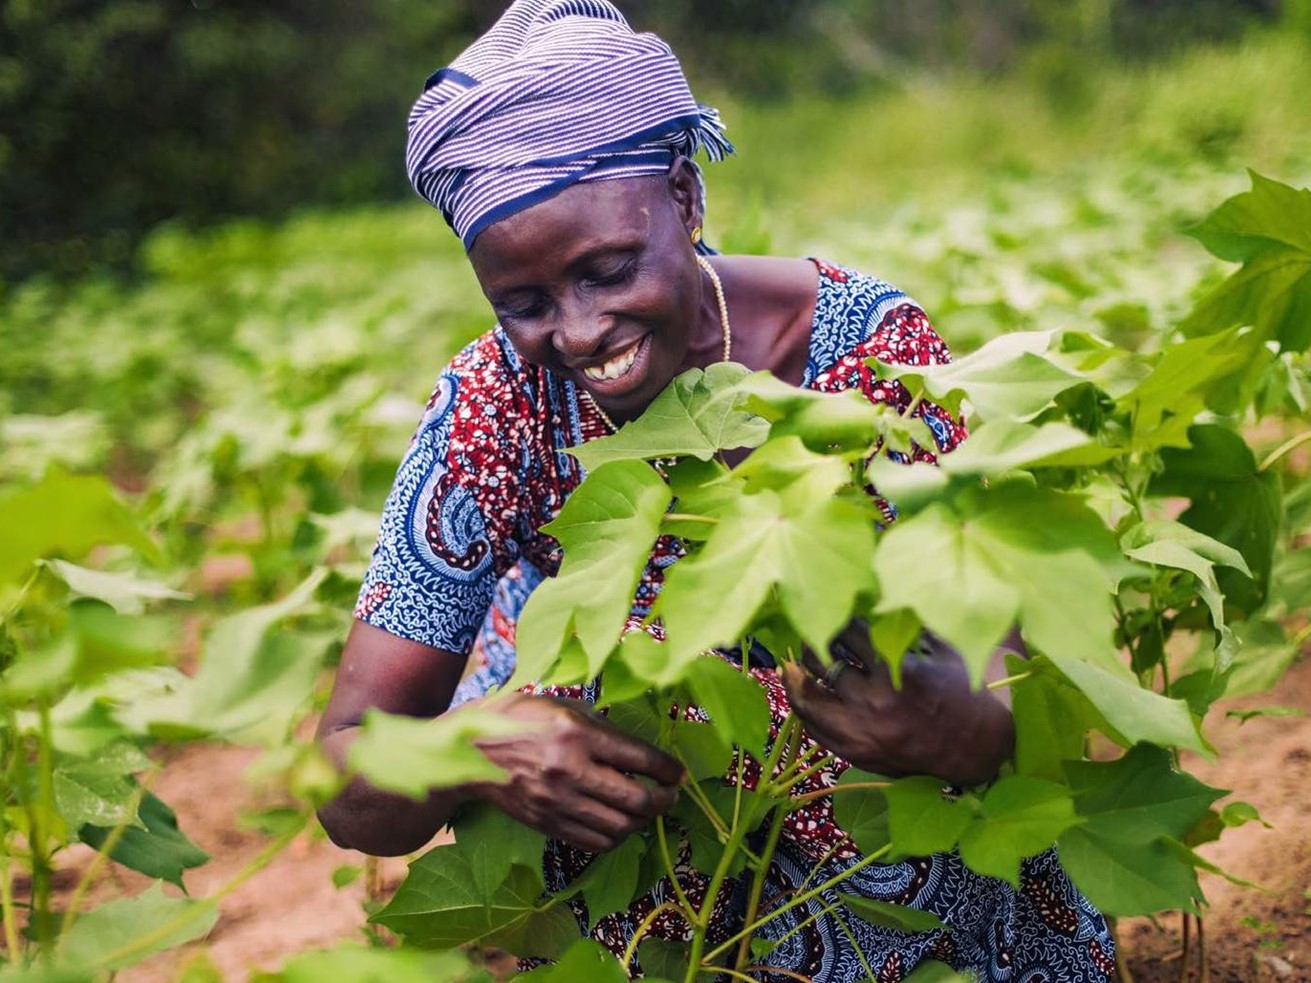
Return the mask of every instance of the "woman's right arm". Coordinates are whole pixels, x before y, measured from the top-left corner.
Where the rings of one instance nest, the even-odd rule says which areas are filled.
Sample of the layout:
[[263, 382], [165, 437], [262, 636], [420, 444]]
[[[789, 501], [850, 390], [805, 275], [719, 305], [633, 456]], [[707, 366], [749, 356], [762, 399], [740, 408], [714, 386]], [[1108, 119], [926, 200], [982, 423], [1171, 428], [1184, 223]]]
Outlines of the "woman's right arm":
[[[489, 801], [510, 816], [546, 834], [590, 851], [610, 849], [674, 805], [682, 769], [675, 758], [620, 732], [579, 706], [545, 697], [516, 694], [491, 704], [499, 713], [538, 725], [522, 734], [478, 742], [483, 752], [506, 772], [505, 780], [434, 790], [422, 802], [376, 789], [358, 775], [318, 813], [325, 829], [336, 844], [375, 855], [399, 855], [417, 850], [448, 822], [460, 805], [474, 799]], [[343, 772], [364, 711], [372, 707], [391, 713], [431, 719], [446, 711], [463, 670], [463, 656], [398, 637], [362, 621], [355, 622], [346, 642], [333, 692], [319, 725], [318, 742]]]

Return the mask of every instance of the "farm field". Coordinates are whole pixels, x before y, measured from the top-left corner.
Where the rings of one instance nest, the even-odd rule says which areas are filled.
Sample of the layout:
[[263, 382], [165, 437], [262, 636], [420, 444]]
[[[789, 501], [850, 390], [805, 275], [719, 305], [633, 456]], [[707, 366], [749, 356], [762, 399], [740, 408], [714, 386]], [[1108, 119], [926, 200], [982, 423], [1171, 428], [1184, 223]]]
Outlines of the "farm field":
[[[245, 979], [309, 950], [364, 936], [364, 901], [388, 896], [405, 875], [401, 859], [372, 865], [329, 844], [308, 817], [332, 780], [304, 740], [322, 703], [390, 479], [444, 359], [488, 326], [490, 317], [458, 245], [430, 208], [394, 205], [300, 213], [279, 224], [240, 220], [197, 233], [163, 225], [145, 241], [134, 278], [98, 275], [70, 284], [38, 279], [0, 289], [0, 497], [44, 488], [27, 521], [53, 529], [81, 507], [100, 509], [112, 486], [120, 538], [70, 535], [48, 547], [78, 565], [40, 565], [0, 593], [15, 619], [4, 627], [43, 657], [69, 637], [77, 652], [58, 679], [25, 675], [0, 726], [49, 736], [54, 776], [88, 748], [143, 747], [73, 812], [86, 824], [112, 830], [147, 799], [134, 777], [177, 812], [177, 828], [211, 859], [180, 861], [169, 877], [219, 913], [203, 938], [123, 966], [117, 981]], [[741, 156], [709, 171], [709, 237], [723, 250], [818, 256], [882, 275], [920, 300], [959, 357], [1014, 332], [1088, 331], [1135, 353], [1159, 350], [1197, 303], [1236, 270], [1183, 232], [1252, 184], [1247, 167], [1296, 188], [1311, 186], [1311, 111], [1294, 95], [1311, 85], [1311, 58], [1286, 40], [1267, 39], [1227, 52], [1197, 52], [1166, 70], [1110, 78], [1078, 125], [1018, 86], [910, 85], [897, 99], [723, 107]], [[1186, 769], [1261, 813], [1198, 852], [1233, 875], [1270, 889], [1264, 894], [1203, 873], [1210, 981], [1311, 979], [1311, 842], [1302, 823], [1311, 757], [1311, 668], [1308, 664], [1305, 545], [1311, 532], [1308, 445], [1293, 446], [1311, 419], [1307, 354], [1289, 349], [1264, 394], [1263, 417], [1240, 427], [1259, 460], [1276, 454], [1287, 476], [1282, 583], [1254, 646], [1270, 657], [1245, 680], [1268, 679], [1274, 691], [1216, 703], [1206, 722], [1219, 759], [1183, 752]], [[97, 860], [87, 845], [54, 851], [48, 887], [55, 911], [138, 893], [153, 879]], [[1181, 979], [1179, 917], [1123, 919], [1120, 938], [1135, 981]], [[50, 817], [26, 811], [20, 821], [60, 842], [75, 838]], [[1181, 670], [1199, 657], [1182, 639], [1161, 658]], [[69, 476], [104, 475], [109, 486], [75, 486]], [[127, 708], [111, 726], [100, 711]], [[41, 776], [11, 774], [13, 788]], [[1276, 715], [1225, 716], [1276, 707]]]

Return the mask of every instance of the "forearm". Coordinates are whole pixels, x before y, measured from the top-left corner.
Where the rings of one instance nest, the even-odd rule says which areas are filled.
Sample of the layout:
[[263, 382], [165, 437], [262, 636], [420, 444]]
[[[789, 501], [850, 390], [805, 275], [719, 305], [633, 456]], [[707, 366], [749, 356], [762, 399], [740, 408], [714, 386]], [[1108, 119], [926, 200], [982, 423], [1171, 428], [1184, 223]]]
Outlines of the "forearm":
[[[465, 786], [433, 790], [424, 801], [376, 789], [360, 776], [354, 776], [336, 797], [318, 810], [319, 820], [332, 841], [339, 846], [378, 856], [402, 855], [419, 849], [449, 822], [458, 808], [475, 797], [474, 788]], [[341, 772], [346, 772], [347, 753], [358, 732], [357, 728], [347, 726], [320, 737], [320, 746]]]

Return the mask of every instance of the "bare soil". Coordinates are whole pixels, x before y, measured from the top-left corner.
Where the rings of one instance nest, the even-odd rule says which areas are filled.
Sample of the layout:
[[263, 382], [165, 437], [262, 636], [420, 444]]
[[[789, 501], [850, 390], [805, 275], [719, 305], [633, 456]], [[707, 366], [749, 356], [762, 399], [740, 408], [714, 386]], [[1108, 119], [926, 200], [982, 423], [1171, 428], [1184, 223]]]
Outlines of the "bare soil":
[[[1218, 877], [1204, 874], [1204, 886], [1210, 905], [1204, 922], [1209, 983], [1257, 981], [1311, 983], [1311, 837], [1306, 818], [1311, 806], [1311, 716], [1253, 719], [1244, 724], [1223, 717], [1224, 707], [1214, 710], [1209, 733], [1221, 753], [1218, 761], [1189, 760], [1186, 765], [1203, 780], [1226, 789], [1257, 807], [1272, 829], [1250, 822], [1200, 851], [1221, 867], [1264, 888], [1263, 892], [1237, 887]], [[361, 935], [370, 878], [363, 875], [341, 889], [332, 886], [332, 871], [345, 866], [366, 867], [364, 856], [337, 848], [320, 834], [303, 834], [271, 864], [223, 900], [219, 921], [203, 947], [226, 981], [244, 981], [254, 970], [275, 968], [293, 954]], [[206, 897], [245, 866], [268, 841], [243, 826], [242, 815], [278, 803], [243, 778], [256, 753], [242, 749], [191, 746], [174, 752], [156, 783], [155, 791], [177, 811], [182, 829], [214, 858], [185, 877], [192, 895]], [[1136, 983], [1203, 981], [1196, 953], [1182, 959], [1179, 918], [1171, 915], [1156, 923], [1148, 919], [1124, 919], [1119, 926], [1122, 952]], [[1311, 713], [1311, 660], [1302, 659], [1272, 694], [1243, 701], [1235, 707], [1292, 706]], [[199, 949], [195, 944], [119, 974], [121, 983], [161, 983], [172, 980]], [[386, 896], [404, 876], [404, 859], [386, 859], [372, 869], [372, 889]], [[147, 885], [145, 879], [121, 870], [99, 888], [102, 895], [134, 893]], [[72, 853], [62, 881], [70, 883], [87, 856]]]

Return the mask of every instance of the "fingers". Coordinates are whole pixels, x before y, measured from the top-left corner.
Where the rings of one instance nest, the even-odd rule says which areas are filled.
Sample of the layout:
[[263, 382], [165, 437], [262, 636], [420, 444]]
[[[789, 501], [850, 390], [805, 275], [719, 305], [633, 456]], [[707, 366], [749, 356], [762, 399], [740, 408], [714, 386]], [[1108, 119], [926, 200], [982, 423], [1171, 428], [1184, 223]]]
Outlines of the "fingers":
[[593, 760], [607, 764], [618, 771], [647, 776], [666, 786], [677, 786], [683, 778], [683, 766], [676, 758], [650, 745], [626, 735], [612, 727], [598, 725], [591, 753]]

